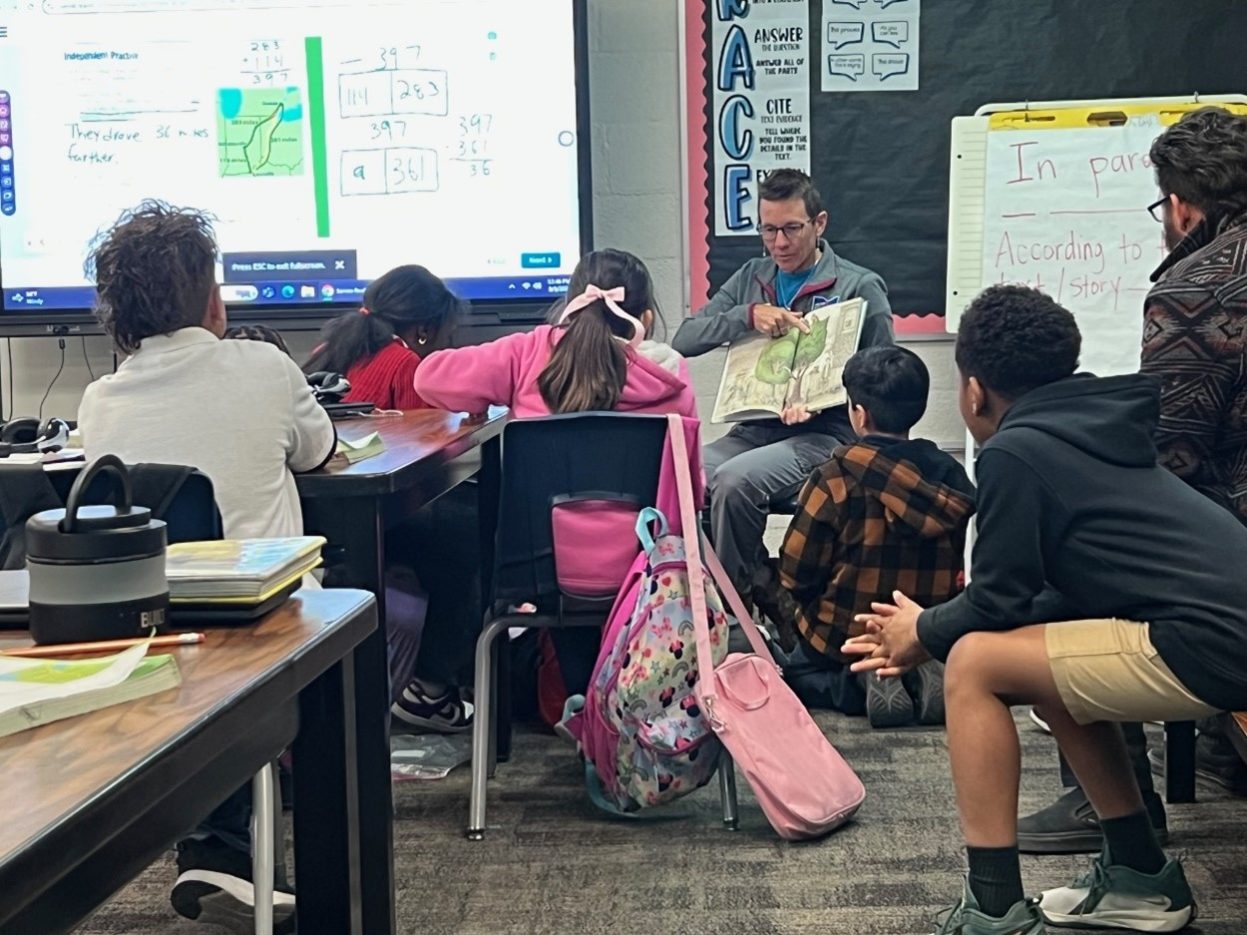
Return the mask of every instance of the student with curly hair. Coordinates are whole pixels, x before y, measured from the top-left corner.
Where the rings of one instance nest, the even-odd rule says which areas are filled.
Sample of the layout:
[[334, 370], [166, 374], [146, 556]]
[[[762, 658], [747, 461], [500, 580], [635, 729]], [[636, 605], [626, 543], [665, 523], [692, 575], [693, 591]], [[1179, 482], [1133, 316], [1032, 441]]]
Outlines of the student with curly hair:
[[128, 463], [151, 462], [192, 465], [210, 477], [228, 538], [280, 537], [302, 534], [302, 517], [292, 472], [311, 471], [325, 463], [335, 450], [336, 432], [296, 364], [276, 347], [258, 341], [221, 341], [227, 329], [226, 311], [215, 276], [217, 249], [208, 215], [148, 200], [126, 214], [94, 244], [86, 269], [97, 285], [97, 317], [125, 357], [116, 373], [102, 376], [85, 390], [79, 414], [87, 457], [112, 452]]
[[[1247, 706], [1247, 578], [1224, 557], [1247, 554], [1247, 527], [1157, 463], [1155, 436], [1161, 394], [1154, 378], [1139, 374], [1102, 378], [1075, 372], [1082, 340], [1072, 314], [1035, 289], [998, 285], [981, 294], [962, 317], [956, 347], [962, 417], [977, 442], [978, 530], [967, 589], [947, 603], [925, 610], [899, 592], [861, 618], [869, 630], [843, 647], [862, 658], [853, 669], [893, 678], [932, 658], [947, 660], [945, 691], [949, 752], [970, 870], [964, 893], [938, 930], [945, 935], [1041, 935], [1044, 925], [1177, 932], [1194, 918], [1195, 903], [1179, 862], [1164, 855], [1142, 801], [1118, 724], [1133, 720], [1188, 720]], [[1103, 831], [1103, 849], [1089, 874], [1032, 902], [1024, 898], [1016, 843], [1020, 747], [1010, 706], [1035, 704], [1087, 792]]]
[[[302, 515], [292, 472], [313, 470], [329, 460], [337, 443], [334, 429], [294, 361], [270, 343], [252, 340], [220, 340], [226, 332], [226, 312], [215, 276], [217, 249], [208, 215], [147, 200], [126, 214], [93, 245], [86, 272], [97, 284], [97, 316], [125, 358], [114, 374], [104, 376], [86, 388], [78, 414], [87, 458], [111, 452], [127, 463], [152, 462], [195, 466], [211, 479], [227, 538], [297, 536], [303, 532]], [[192, 919], [245, 919], [251, 915], [250, 788], [244, 788], [225, 801], [196, 832], [177, 844], [178, 879], [170, 898], [177, 913]], [[276, 933], [293, 931], [295, 899], [280, 874], [274, 904]]]

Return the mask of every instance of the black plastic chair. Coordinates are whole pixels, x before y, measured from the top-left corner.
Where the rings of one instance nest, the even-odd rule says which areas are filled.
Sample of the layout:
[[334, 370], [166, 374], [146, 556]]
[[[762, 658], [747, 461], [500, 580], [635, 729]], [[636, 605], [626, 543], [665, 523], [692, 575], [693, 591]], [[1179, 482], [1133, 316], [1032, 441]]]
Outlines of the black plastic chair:
[[[553, 517], [556, 506], [588, 500], [624, 504], [631, 512], [633, 525], [638, 511], [655, 503], [667, 426], [665, 417], [608, 413], [581, 413], [510, 422], [504, 430], [500, 498], [491, 595], [485, 625], [476, 645], [472, 775], [468, 838], [479, 841], [485, 835], [486, 783], [495, 768], [494, 732], [497, 638], [513, 627], [543, 628], [602, 627], [613, 604], [619, 582], [603, 593], [568, 593], [559, 583]], [[736, 819], [734, 777], [730, 760], [725, 755], [719, 772], [725, 822], [734, 828]], [[536, 613], [514, 613], [510, 609], [524, 603], [536, 605]], [[634, 537], [633, 529], [624, 521], [617, 534]]]
[[[167, 526], [167, 538], [169, 543], [218, 540], [223, 538], [223, 527], [211, 480], [204, 474], [196, 470], [187, 477], [165, 509], [162, 518]], [[83, 466], [75, 465], [74, 468], [64, 468], [47, 472], [48, 476], [59, 497], [64, 501]], [[95, 479], [86, 491], [85, 500], [87, 504], [111, 503], [114, 492], [110, 479], [105, 475]]]

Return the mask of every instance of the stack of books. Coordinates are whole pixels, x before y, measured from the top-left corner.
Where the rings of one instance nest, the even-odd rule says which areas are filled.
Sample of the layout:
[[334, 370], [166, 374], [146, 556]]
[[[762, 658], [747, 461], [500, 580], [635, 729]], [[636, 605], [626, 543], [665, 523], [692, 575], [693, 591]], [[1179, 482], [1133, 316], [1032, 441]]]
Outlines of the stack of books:
[[175, 609], [180, 605], [258, 605], [297, 589], [305, 575], [321, 564], [321, 551], [326, 542], [323, 537], [305, 536], [273, 539], [227, 540], [178, 543], [168, 547], [166, 565], [171, 603]]

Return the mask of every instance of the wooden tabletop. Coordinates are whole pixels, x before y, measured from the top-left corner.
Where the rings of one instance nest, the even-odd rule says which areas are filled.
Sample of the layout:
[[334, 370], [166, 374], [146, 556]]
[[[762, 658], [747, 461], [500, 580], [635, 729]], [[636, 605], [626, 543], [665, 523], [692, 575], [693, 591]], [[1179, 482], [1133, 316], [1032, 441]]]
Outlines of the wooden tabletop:
[[[303, 591], [256, 625], [206, 630], [205, 643], [169, 650], [176, 658], [183, 682], [178, 688], [0, 738], [0, 761], [3, 765], [4, 794], [0, 799], [0, 868], [38, 838], [107, 806], [112, 795], [163, 755], [181, 747], [208, 722], [262, 689], [290, 698], [328, 666], [347, 655], [375, 626], [375, 615], [368, 610], [374, 598], [365, 592], [346, 590]], [[30, 644], [25, 633], [0, 631], [0, 649]]]
[[459, 458], [500, 434], [509, 416], [509, 409], [495, 408], [483, 416], [432, 410], [413, 410], [394, 417], [353, 418], [336, 423], [339, 437], [346, 440], [357, 440], [377, 431], [385, 442], [386, 450], [380, 454], [351, 464], [334, 465], [296, 477], [300, 497], [307, 498], [370, 495], [392, 493], [416, 484], [423, 473]]

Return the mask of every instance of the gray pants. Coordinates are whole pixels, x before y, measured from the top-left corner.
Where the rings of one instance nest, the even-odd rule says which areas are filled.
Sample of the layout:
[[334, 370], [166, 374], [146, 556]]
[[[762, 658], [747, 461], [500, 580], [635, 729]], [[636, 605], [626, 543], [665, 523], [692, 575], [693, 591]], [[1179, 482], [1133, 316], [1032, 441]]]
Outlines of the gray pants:
[[843, 442], [831, 435], [812, 432], [799, 433], [777, 422], [773, 425], [748, 424], [735, 426], [726, 436], [704, 448], [703, 460], [707, 481], [710, 535], [713, 544], [737, 590], [747, 601], [751, 593], [754, 573], [765, 557], [763, 538], [772, 502], [790, 497], [799, 491], [814, 469], [828, 460], [833, 450]]

